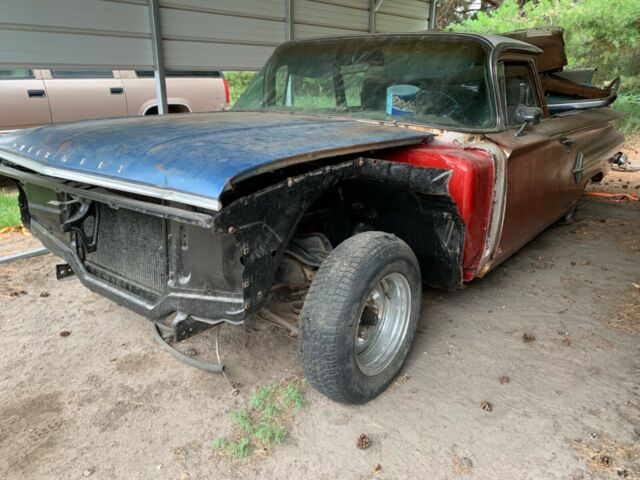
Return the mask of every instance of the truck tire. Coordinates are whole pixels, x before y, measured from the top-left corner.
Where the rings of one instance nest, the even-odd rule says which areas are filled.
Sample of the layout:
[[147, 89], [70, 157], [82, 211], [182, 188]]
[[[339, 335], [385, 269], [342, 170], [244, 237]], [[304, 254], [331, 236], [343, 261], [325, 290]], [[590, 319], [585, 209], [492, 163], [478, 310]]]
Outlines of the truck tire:
[[420, 315], [422, 289], [420, 271], [415, 254], [407, 244], [392, 234], [370, 231], [350, 237], [333, 250], [321, 265], [312, 283], [300, 315], [299, 351], [304, 372], [311, 385], [334, 401], [352, 404], [365, 403], [380, 394], [398, 374], [409, 351]]

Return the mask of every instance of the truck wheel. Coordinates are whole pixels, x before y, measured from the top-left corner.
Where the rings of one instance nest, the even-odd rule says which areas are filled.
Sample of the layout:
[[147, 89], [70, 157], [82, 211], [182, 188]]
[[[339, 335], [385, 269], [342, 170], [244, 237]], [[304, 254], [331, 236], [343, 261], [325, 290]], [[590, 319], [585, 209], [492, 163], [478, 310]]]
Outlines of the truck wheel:
[[308, 381], [319, 391], [335, 401], [356, 404], [364, 403], [380, 394], [398, 374], [410, 348], [420, 314], [422, 287], [419, 266], [414, 253], [407, 244], [392, 234], [370, 231], [349, 238], [332, 251], [321, 265], [310, 288], [300, 315], [300, 332], [299, 343], [301, 362]]

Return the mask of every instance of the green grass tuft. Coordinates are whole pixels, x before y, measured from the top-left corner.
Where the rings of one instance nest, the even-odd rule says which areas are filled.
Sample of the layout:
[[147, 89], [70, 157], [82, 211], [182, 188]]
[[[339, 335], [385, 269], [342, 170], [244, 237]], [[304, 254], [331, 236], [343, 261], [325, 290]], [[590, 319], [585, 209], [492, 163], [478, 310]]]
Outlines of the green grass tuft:
[[233, 458], [238, 459], [246, 457], [251, 454], [251, 448], [250, 441], [247, 437], [243, 437], [236, 441], [227, 441], [221, 438], [218, 439], [213, 442], [213, 448], [215, 449], [224, 451], [228, 455]]
[[301, 409], [305, 404], [305, 398], [303, 393], [301, 390], [299, 385], [295, 383], [290, 383], [287, 387], [282, 394], [282, 399], [286, 407], [294, 407], [297, 409]]
[[237, 410], [230, 413], [230, 417], [234, 425], [234, 433], [226, 438], [219, 438], [212, 443], [213, 448], [234, 459], [238, 459], [249, 455], [257, 451], [267, 451], [272, 447], [283, 442], [288, 435], [287, 426], [292, 420], [293, 412], [302, 408], [306, 403], [302, 387], [303, 383], [298, 378], [294, 377], [283, 382], [277, 382], [254, 391], [250, 399], [248, 408]]
[[278, 425], [274, 425], [268, 422], [264, 422], [259, 424], [254, 431], [255, 438], [265, 445], [281, 444], [286, 436], [287, 432], [285, 427]]
[[20, 212], [18, 204], [18, 196], [17, 192], [13, 193], [10, 193], [0, 190], [0, 229], [10, 226], [21, 226], [21, 221]]
[[251, 398], [250, 403], [251, 408], [255, 410], [264, 410], [264, 408], [270, 404], [276, 395], [277, 391], [280, 386], [278, 382], [274, 384], [269, 386], [263, 387], [254, 392]]
[[252, 419], [250, 413], [246, 410], [238, 410], [231, 412], [230, 416], [233, 422], [245, 431], [245, 432], [249, 434], [253, 433], [253, 426]]

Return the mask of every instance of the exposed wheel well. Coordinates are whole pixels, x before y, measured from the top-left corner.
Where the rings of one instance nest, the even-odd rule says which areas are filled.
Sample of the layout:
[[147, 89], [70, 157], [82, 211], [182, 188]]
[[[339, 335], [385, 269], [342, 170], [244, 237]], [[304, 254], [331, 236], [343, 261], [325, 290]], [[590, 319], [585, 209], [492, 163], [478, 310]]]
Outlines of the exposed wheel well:
[[324, 192], [306, 211], [298, 224], [295, 234], [324, 233], [334, 247], [353, 235], [371, 230], [382, 231], [395, 234], [409, 245], [418, 257], [424, 282], [445, 289], [457, 288], [460, 280], [461, 256], [464, 239], [464, 226], [449, 198], [420, 194], [385, 183], [357, 180], [350, 180], [337, 185]]
[[[185, 105], [179, 104], [168, 104], [169, 113], [188, 113], [190, 112], [189, 108]], [[145, 111], [144, 115], [158, 115], [158, 107], [155, 105], [150, 107]]]

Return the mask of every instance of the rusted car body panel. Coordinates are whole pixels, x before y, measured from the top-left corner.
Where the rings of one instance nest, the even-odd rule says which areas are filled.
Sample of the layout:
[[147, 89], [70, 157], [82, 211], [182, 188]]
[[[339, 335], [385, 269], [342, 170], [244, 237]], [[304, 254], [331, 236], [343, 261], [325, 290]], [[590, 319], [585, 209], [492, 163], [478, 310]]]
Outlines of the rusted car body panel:
[[531, 128], [524, 137], [515, 137], [513, 131], [487, 135], [508, 153], [507, 168], [507, 195], [504, 221], [498, 254], [493, 265], [500, 263], [571, 209], [577, 202], [589, 180], [606, 169], [606, 162], [621, 146], [624, 138], [614, 130], [613, 122], [622, 115], [608, 109], [580, 110], [577, 114], [550, 118]]
[[[376, 72], [371, 91], [379, 95], [381, 83], [405, 81], [380, 74], [381, 56], [372, 55], [358, 43], [374, 49], [388, 39], [394, 48], [433, 43], [442, 49], [467, 43], [476, 56], [462, 52], [457, 65], [468, 70], [452, 76], [453, 92], [489, 102], [469, 113], [457, 101], [443, 117], [452, 126], [448, 128], [409, 116], [389, 118], [379, 111], [357, 117], [367, 99], [364, 95], [347, 97], [344, 82], [335, 82], [342, 90], [326, 97], [338, 105], [333, 109], [302, 113], [284, 111], [296, 97], [291, 90], [296, 82], [280, 82], [288, 92], [266, 91], [254, 110], [158, 118], [109, 120], [45, 127], [0, 139], [0, 173], [18, 180], [24, 221], [49, 249], [66, 259], [86, 286], [153, 319], [178, 311], [202, 318], [241, 320], [264, 305], [293, 237], [321, 232], [334, 247], [354, 234], [371, 229], [394, 233], [414, 249], [425, 283], [450, 290], [485, 274], [574, 207], [588, 180], [606, 172], [607, 162], [623, 141], [612, 125], [619, 115], [608, 108], [571, 111], [560, 115], [550, 115], [535, 65], [536, 47], [503, 37], [433, 33], [330, 39], [339, 48], [341, 44], [351, 57], [366, 58]], [[284, 45], [282, 51], [324, 50], [317, 39]], [[312, 72], [309, 89], [320, 92], [317, 65], [301, 56], [304, 68]], [[262, 73], [266, 84], [276, 85], [269, 64]], [[259, 110], [277, 99], [283, 103], [278, 108]], [[484, 123], [475, 120], [479, 111], [488, 117]], [[533, 111], [525, 125], [519, 115]]]

